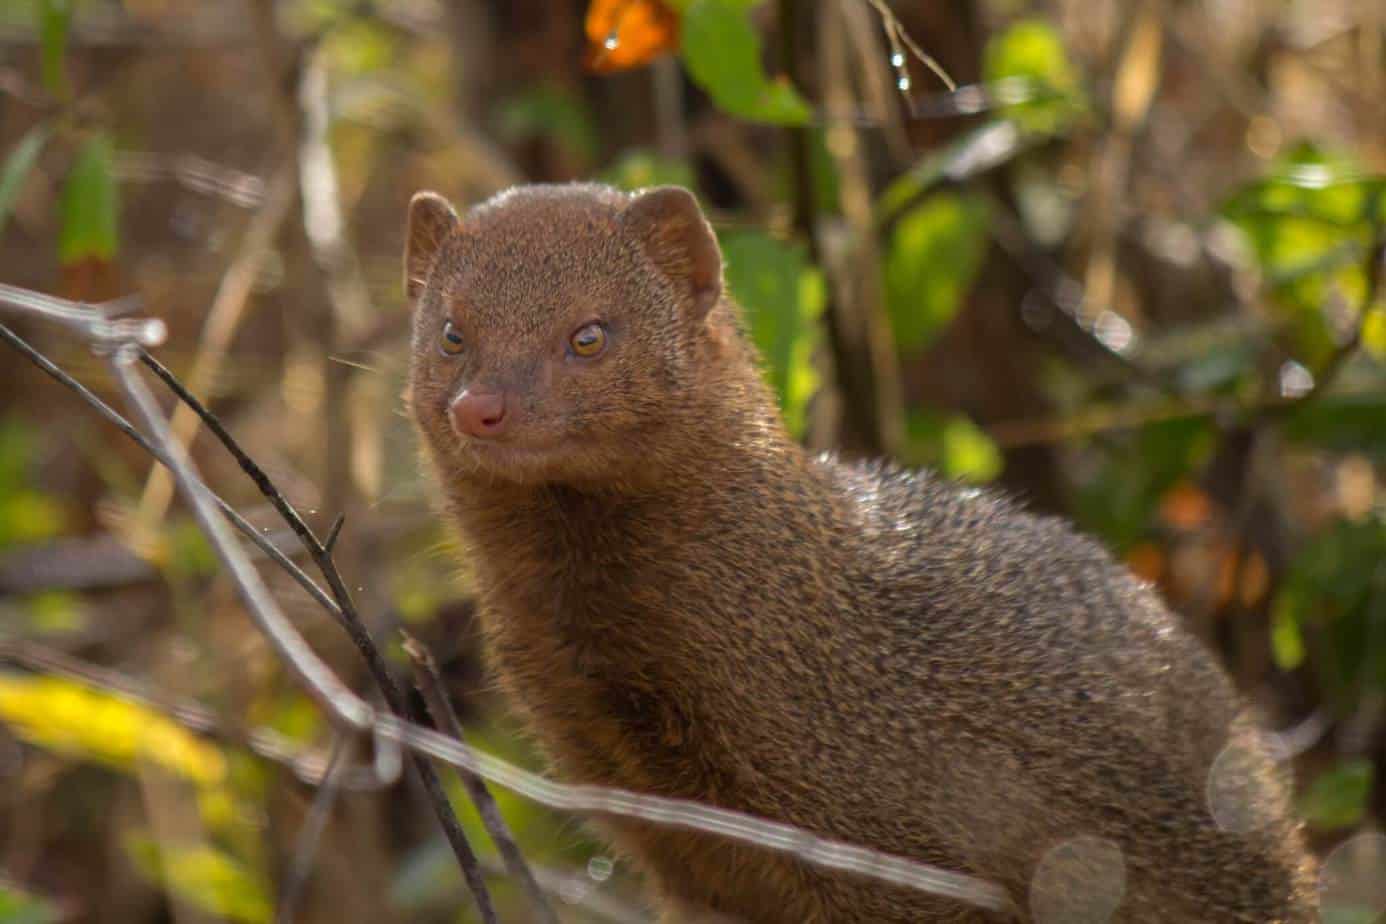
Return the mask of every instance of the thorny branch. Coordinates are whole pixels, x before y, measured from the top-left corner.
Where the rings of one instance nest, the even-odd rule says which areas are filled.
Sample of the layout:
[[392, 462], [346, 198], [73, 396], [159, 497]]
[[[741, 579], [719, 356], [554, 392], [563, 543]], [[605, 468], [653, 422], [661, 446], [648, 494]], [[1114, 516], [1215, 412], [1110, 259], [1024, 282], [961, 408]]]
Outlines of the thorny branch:
[[[172, 471], [179, 490], [233, 582], [249, 614], [287, 668], [330, 721], [345, 734], [368, 733], [472, 773], [552, 809], [576, 813], [621, 816], [666, 826], [718, 835], [745, 844], [787, 853], [810, 865], [862, 875], [1004, 914], [1018, 914], [1007, 890], [990, 881], [832, 839], [786, 824], [700, 803], [596, 786], [561, 784], [471, 748], [456, 739], [375, 709], [343, 684], [284, 615], [240, 545], [235, 542], [218, 512], [221, 508], [192, 465], [183, 447], [172, 437], [168, 421], [135, 368], [142, 346], [129, 339], [133, 326], [119, 336], [111, 334], [110, 321], [99, 311], [53, 298], [65, 307], [64, 322], [107, 356], [112, 373], [148, 437], [141, 436], [126, 422], [124, 428]], [[8, 287], [0, 288], [0, 303], [34, 315], [33, 293]], [[78, 392], [113, 422], [122, 419], [79, 384]], [[318, 552], [328, 558], [329, 584], [341, 581], [320, 543]]]

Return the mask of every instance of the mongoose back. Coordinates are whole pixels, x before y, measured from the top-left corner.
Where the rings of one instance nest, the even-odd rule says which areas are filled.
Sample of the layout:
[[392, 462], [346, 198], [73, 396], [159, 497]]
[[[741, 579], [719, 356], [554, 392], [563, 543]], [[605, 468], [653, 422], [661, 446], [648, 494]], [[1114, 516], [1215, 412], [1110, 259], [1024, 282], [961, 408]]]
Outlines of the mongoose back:
[[[1266, 744], [1223, 672], [1145, 585], [1061, 521], [1029, 515], [1004, 498], [884, 464], [849, 464], [808, 454], [787, 434], [735, 305], [723, 291], [721, 254], [694, 197], [672, 186], [631, 194], [592, 184], [512, 188], [459, 217], [439, 195], [421, 192], [410, 204], [404, 282], [415, 312], [409, 402], [448, 517], [462, 537], [477, 584], [487, 654], [500, 682], [564, 779], [689, 799], [750, 813], [1003, 884], [1028, 920], [1144, 922], [1305, 922], [1314, 920], [1311, 868]], [[787, 855], [613, 817], [601, 827], [643, 869], [669, 921], [718, 915], [749, 922], [914, 922], [999, 920], [965, 904], [809, 866]]]

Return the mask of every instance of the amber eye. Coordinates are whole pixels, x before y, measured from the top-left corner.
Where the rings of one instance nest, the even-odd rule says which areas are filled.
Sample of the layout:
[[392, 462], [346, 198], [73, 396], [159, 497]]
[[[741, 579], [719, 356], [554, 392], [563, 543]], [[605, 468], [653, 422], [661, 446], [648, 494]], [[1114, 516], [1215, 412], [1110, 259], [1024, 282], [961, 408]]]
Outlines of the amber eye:
[[461, 334], [454, 328], [453, 323], [449, 320], [444, 322], [440, 344], [440, 348], [443, 353], [449, 355], [456, 355], [462, 352], [464, 343]]
[[581, 357], [590, 358], [597, 356], [604, 350], [607, 342], [607, 334], [605, 328], [599, 323], [594, 322], [585, 325], [576, 331], [570, 339], [570, 344], [575, 354]]

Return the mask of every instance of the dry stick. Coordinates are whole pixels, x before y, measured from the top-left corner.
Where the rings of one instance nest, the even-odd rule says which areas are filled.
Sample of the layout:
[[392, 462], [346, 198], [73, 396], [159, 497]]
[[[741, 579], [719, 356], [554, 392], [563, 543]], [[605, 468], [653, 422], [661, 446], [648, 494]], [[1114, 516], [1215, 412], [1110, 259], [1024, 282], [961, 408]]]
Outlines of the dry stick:
[[[377, 711], [342, 684], [283, 615], [244, 553], [214, 514], [213, 496], [192, 467], [182, 446], [172, 441], [167, 422], [143, 382], [130, 367], [135, 358], [129, 346], [110, 364], [119, 384], [166, 457], [178, 485], [219, 559], [227, 568], [251, 618], [307, 693], [336, 727], [365, 732], [477, 774], [528, 799], [559, 811], [622, 816], [655, 824], [716, 835], [753, 846], [783, 852], [813, 866], [860, 875], [1012, 916], [1019, 914], [1006, 889], [987, 880], [876, 850], [826, 838], [790, 825], [695, 802], [597, 786], [560, 784], [426, 728]], [[85, 338], [97, 345], [109, 342], [100, 315], [89, 311]]]
[[[458, 771], [459, 776], [480, 816], [509, 873], [523, 888], [534, 907], [536, 919], [546, 924], [557, 924], [558, 920], [538, 884], [484, 781], [473, 773]], [[416, 687], [424, 700], [435, 728], [461, 741], [465, 741], [464, 731], [456, 713], [444, 690], [435, 659], [423, 644], [405, 632], [404, 637], [404, 650], [411, 660]]]
[[341, 771], [351, 744], [348, 736], [340, 733], [334, 737], [323, 787], [317, 791], [311, 805], [308, 817], [301, 828], [291, 866], [280, 893], [275, 919], [278, 924], [292, 924], [297, 905], [311, 872], [320, 842], [341, 787]]
[[[0, 325], [0, 337], [24, 355], [48, 375], [72, 390], [105, 418], [128, 436], [155, 459], [167, 468], [169, 463], [165, 454], [152, 443], [121, 415], [100, 398], [53, 363], [4, 325]], [[250, 539], [261, 551], [289, 574], [309, 595], [335, 618], [341, 620], [341, 610], [323, 590], [273, 543], [243, 517], [222, 498], [209, 491], [213, 501], [231, 521], [236, 528]]]
[[[171, 372], [149, 354], [141, 350], [140, 358], [208, 428], [226, 448], [300, 539], [327, 582], [339, 611], [341, 624], [365, 661], [391, 712], [402, 718], [407, 716], [405, 698], [359, 615], [327, 545], [320, 540], [259, 466], [240, 446], [223, 425]], [[485, 921], [494, 921], [494, 909], [475, 855], [443, 791], [436, 771], [427, 760], [416, 754], [411, 760], [420, 778], [430, 805], [438, 819]], [[334, 542], [341, 529], [340, 516], [330, 532]]]

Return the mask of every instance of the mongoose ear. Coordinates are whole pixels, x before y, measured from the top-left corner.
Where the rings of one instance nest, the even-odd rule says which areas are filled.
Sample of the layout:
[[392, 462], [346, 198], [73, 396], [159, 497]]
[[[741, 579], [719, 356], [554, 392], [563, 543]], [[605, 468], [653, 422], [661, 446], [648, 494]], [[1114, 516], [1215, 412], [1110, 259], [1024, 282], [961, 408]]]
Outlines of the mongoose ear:
[[722, 291], [722, 258], [713, 232], [693, 195], [681, 187], [665, 186], [650, 189], [635, 196], [622, 213], [622, 221], [643, 245], [647, 254], [657, 267], [674, 281], [688, 286], [694, 316], [700, 319], [717, 303]]
[[417, 299], [423, 288], [435, 257], [442, 244], [460, 225], [457, 214], [445, 198], [431, 190], [414, 194], [409, 206], [404, 257], [404, 280], [406, 297], [411, 301]]

